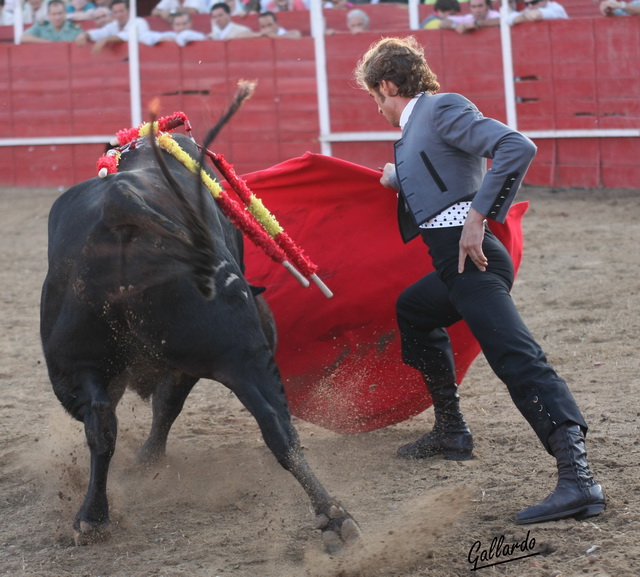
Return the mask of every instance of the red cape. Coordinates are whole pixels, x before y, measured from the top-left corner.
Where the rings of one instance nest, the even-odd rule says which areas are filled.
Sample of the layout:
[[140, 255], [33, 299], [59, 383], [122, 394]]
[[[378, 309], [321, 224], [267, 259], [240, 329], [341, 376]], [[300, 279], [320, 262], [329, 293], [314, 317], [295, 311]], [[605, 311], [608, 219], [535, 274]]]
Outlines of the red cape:
[[[305, 289], [281, 266], [271, 260], [250, 242], [246, 242], [246, 276], [252, 284], [268, 287], [265, 295], [274, 313], [279, 335], [276, 359], [282, 375], [291, 412], [295, 416], [340, 433], [366, 432], [402, 421], [423, 411], [432, 404], [419, 372], [402, 364], [395, 314], [395, 299], [404, 288], [433, 269], [426, 247], [419, 238], [406, 245], [402, 241], [396, 225], [396, 195], [379, 184], [380, 172], [324, 155], [307, 153], [266, 170], [243, 175], [251, 190], [260, 198], [290, 236], [319, 268], [318, 275], [335, 294], [328, 300], [314, 284]], [[511, 208], [506, 224], [490, 223], [491, 228], [509, 250], [517, 272], [522, 254], [521, 219], [529, 203], [517, 203]], [[449, 329], [456, 360], [457, 377], [459, 384], [481, 349], [463, 321]]]

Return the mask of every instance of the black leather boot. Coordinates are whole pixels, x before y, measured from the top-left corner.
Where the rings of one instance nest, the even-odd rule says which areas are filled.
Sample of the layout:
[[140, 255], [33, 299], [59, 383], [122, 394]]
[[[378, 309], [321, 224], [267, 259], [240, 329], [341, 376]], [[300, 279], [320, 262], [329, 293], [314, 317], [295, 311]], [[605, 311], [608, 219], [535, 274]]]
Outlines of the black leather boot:
[[418, 440], [400, 447], [397, 451], [397, 456], [408, 459], [418, 459], [441, 456], [448, 460], [468, 460], [472, 458], [473, 444], [473, 438], [459, 407], [459, 397], [456, 383], [434, 383], [425, 378], [426, 384], [433, 401], [435, 420], [433, 429]]
[[576, 424], [564, 424], [557, 428], [549, 437], [549, 443], [552, 454], [557, 459], [558, 475], [558, 481], [555, 490], [543, 501], [520, 512], [516, 516], [516, 524], [525, 524], [550, 521], [570, 517], [578, 519], [599, 515], [606, 508], [605, 498], [601, 487], [594, 479], [590, 471], [586, 456], [585, 439], [580, 426]]

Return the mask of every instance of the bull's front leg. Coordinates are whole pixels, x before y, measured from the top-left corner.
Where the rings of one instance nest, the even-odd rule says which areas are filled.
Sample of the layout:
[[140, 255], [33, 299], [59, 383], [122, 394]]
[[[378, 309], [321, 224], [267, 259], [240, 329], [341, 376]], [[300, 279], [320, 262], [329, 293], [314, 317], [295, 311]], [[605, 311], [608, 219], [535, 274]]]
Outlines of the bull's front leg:
[[[198, 379], [186, 375], [172, 374], [157, 376], [158, 382], [152, 399], [153, 417], [151, 430], [149, 436], [138, 453], [138, 461], [142, 464], [149, 465], [155, 463], [164, 457], [169, 433], [172, 426], [182, 410], [186, 399]], [[151, 378], [156, 378], [154, 374]]]
[[240, 399], [257, 420], [266, 443], [280, 464], [293, 474], [310, 498], [316, 515], [315, 526], [322, 531], [322, 540], [328, 552], [332, 553], [347, 545], [354, 543], [360, 538], [361, 532], [356, 522], [343, 505], [329, 495], [316, 476], [304, 457], [300, 446], [298, 434], [292, 424], [283, 391], [272, 398], [273, 404], [268, 401], [258, 389], [238, 395]]
[[107, 492], [107, 481], [110, 462], [115, 450], [117, 434], [117, 421], [113, 404], [100, 381], [93, 375], [83, 375], [80, 380], [81, 384], [76, 396], [77, 402], [72, 411], [73, 416], [84, 423], [85, 433], [91, 456], [89, 485], [84, 501], [77, 514], [73, 526], [75, 532], [74, 539], [77, 546], [95, 540], [104, 535], [110, 522]]
[[284, 468], [290, 471], [309, 495], [316, 514], [315, 523], [315, 528], [322, 531], [322, 539], [326, 550], [330, 553], [338, 551], [345, 545], [349, 545], [357, 541], [361, 536], [361, 531], [355, 520], [346, 510], [343, 505], [328, 494], [309, 466], [301, 451], [295, 431], [290, 425], [296, 438], [295, 447], [283, 461], [278, 459]]

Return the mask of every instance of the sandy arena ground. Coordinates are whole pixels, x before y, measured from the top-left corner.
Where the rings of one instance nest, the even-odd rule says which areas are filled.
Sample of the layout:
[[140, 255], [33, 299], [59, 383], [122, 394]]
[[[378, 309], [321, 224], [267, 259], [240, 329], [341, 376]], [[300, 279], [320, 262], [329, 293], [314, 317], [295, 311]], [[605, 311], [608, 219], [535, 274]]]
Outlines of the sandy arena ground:
[[[137, 469], [133, 457], [149, 426], [150, 407], [128, 392], [119, 408], [120, 434], [109, 481], [113, 533], [108, 541], [85, 547], [73, 547], [71, 522], [85, 492], [89, 465], [82, 427], [65, 414], [50, 389], [38, 335], [39, 294], [46, 269], [46, 225], [49, 208], [59, 191], [39, 189], [0, 189], [0, 260], [2, 269], [0, 331], [0, 575], [50, 577], [441, 577], [473, 575], [471, 548], [488, 549], [495, 538], [508, 543], [528, 541], [527, 552], [537, 555], [483, 568], [477, 575], [525, 577], [637, 577], [640, 571], [640, 451], [637, 340], [640, 330], [640, 191], [555, 190], [525, 187], [518, 199], [532, 201], [524, 220], [526, 253], [513, 294], [529, 326], [571, 388], [591, 427], [587, 442], [591, 465], [607, 494], [609, 506], [602, 516], [582, 522], [571, 520], [521, 527], [511, 521], [517, 511], [545, 497], [555, 486], [555, 466], [511, 402], [505, 388], [489, 370], [483, 358], [478, 358], [461, 387], [463, 409], [476, 438], [475, 460], [464, 462], [405, 462], [394, 457], [396, 447], [421, 435], [433, 423], [432, 409], [402, 424], [366, 434], [343, 437], [295, 419], [309, 460], [329, 490], [345, 504], [360, 524], [365, 536], [363, 546], [333, 559], [324, 554], [305, 494], [289, 474], [280, 469], [262, 441], [255, 422], [230, 393], [216, 382], [202, 381], [196, 387], [170, 437], [167, 460], [152, 471]], [[478, 567], [524, 555], [520, 552], [478, 563]]]

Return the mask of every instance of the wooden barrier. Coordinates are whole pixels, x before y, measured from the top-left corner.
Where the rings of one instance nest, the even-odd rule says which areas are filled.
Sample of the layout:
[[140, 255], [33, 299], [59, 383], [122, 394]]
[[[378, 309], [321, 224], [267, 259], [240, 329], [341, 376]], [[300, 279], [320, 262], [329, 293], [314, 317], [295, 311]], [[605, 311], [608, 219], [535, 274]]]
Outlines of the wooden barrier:
[[[161, 99], [161, 115], [182, 109], [189, 115], [199, 140], [227, 105], [239, 78], [258, 79], [257, 92], [220, 135], [213, 148], [226, 155], [240, 173], [262, 169], [309, 151], [320, 153], [314, 49], [312, 38], [294, 39], [255, 39], [197, 42], [182, 48], [169, 43], [140, 49], [142, 100], [144, 108], [154, 96]], [[520, 130], [616, 128], [640, 129], [640, 18], [583, 18], [521, 25], [512, 29], [518, 124]], [[0, 138], [111, 134], [130, 125], [127, 45], [112, 46], [97, 54], [71, 43], [17, 46], [0, 42], [0, 60], [7, 63], [7, 73], [0, 76]], [[443, 90], [464, 93], [488, 116], [506, 121], [499, 31], [496, 27], [462, 35], [449, 31], [416, 31]], [[635, 187], [640, 180], [640, 138], [536, 139], [539, 151], [525, 181], [534, 185]], [[328, 79], [332, 132], [390, 130], [367, 96], [354, 85], [353, 70], [358, 58], [382, 34], [373, 32], [356, 35], [345, 33], [326, 37]], [[105, 145], [22, 146], [0, 147], [1, 185], [28, 186], [67, 186], [95, 175], [95, 164]], [[391, 142], [367, 143], [334, 143], [333, 155], [374, 168], [393, 158]], [[407, 12], [395, 6], [396, 14]]]

